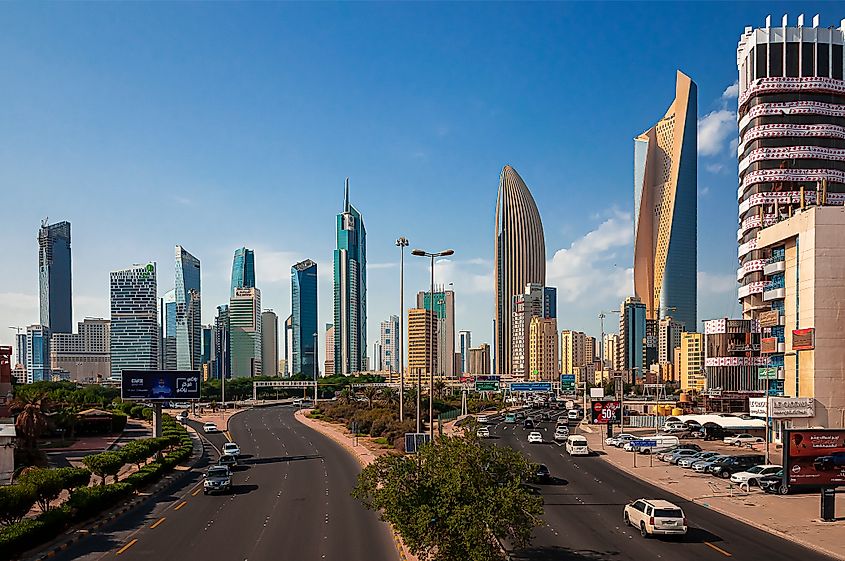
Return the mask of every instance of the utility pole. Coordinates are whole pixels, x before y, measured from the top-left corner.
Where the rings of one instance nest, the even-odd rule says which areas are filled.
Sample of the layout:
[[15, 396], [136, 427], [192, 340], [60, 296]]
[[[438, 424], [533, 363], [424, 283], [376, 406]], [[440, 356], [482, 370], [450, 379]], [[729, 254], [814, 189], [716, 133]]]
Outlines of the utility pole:
[[[403, 350], [404, 336], [403, 332], [404, 312], [404, 248], [409, 245], [409, 241], [404, 237], [400, 237], [396, 242], [396, 246], [400, 247], [400, 298], [399, 331], [397, 343], [399, 366], [400, 387], [399, 406], [399, 418], [400, 422], [404, 420], [404, 357]], [[416, 431], [419, 432], [419, 426]]]

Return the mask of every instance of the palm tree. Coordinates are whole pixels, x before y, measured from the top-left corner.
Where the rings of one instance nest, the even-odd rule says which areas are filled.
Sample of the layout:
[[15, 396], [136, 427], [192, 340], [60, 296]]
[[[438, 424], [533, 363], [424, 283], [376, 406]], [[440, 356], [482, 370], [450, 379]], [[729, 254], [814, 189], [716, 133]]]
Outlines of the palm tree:
[[380, 391], [378, 388], [371, 386], [366, 386], [362, 392], [368, 403], [368, 408], [372, 409], [374, 399], [379, 395]]
[[348, 404], [352, 403], [354, 401], [355, 397], [354, 391], [348, 386], [343, 388], [339, 394], [338, 399], [341, 403]]
[[385, 387], [381, 392], [381, 398], [384, 403], [389, 406], [394, 405], [398, 402], [398, 391], [390, 387]]
[[436, 380], [434, 384], [433, 390], [435, 395], [438, 399], [442, 399], [446, 389], [446, 383], [442, 380]]
[[15, 424], [17, 434], [26, 449], [36, 449], [37, 439], [47, 428], [47, 418], [45, 414], [49, 408], [46, 392], [34, 392], [17, 396], [12, 402], [12, 411], [18, 413]]

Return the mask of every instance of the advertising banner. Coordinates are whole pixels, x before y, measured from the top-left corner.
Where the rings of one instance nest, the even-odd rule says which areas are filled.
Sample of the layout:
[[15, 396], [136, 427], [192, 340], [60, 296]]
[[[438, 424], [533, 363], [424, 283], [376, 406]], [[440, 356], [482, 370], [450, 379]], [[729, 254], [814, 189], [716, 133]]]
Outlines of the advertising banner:
[[806, 329], [797, 329], [792, 331], [792, 349], [796, 351], [805, 350], [814, 350], [814, 328], [808, 328]]
[[620, 423], [621, 421], [622, 411], [620, 401], [593, 401], [591, 407], [592, 423], [597, 424]]
[[780, 315], [779, 310], [774, 309], [758, 313], [758, 320], [760, 324], [760, 327], [771, 327], [779, 325]]
[[761, 345], [760, 347], [761, 353], [776, 353], [778, 350], [778, 342], [777, 338], [773, 337], [768, 337], [764, 338], [761, 338]]
[[783, 464], [788, 486], [822, 486], [833, 487], [845, 485], [845, 429], [789, 429], [784, 432], [784, 451]]
[[600, 388], [590, 388], [590, 397], [593, 399], [601, 399], [605, 397], [604, 394], [604, 388], [598, 387]]
[[142, 371], [138, 370], [122, 370], [121, 397], [126, 400], [143, 400], [156, 401], [194, 399], [200, 399], [201, 372], [197, 371], [159, 370]]
[[552, 382], [513, 382], [515, 383], [510, 383], [509, 388], [511, 392], [551, 392], [552, 388]]
[[772, 418], [780, 419], [787, 418], [809, 418], [814, 416], [814, 398], [770, 397], [769, 408], [769, 413]]
[[767, 418], [767, 412], [766, 397], [761, 397], [757, 398], [755, 397], [753, 398], [749, 398], [749, 413], [751, 417], [762, 418]]

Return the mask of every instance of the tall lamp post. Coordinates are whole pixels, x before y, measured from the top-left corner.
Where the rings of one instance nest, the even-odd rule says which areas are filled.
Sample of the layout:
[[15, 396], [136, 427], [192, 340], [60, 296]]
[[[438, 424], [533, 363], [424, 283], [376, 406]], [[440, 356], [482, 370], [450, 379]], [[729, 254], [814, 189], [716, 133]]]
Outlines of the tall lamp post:
[[403, 344], [404, 340], [403, 335], [404, 307], [404, 248], [409, 245], [409, 241], [404, 237], [399, 237], [396, 242], [396, 246], [400, 248], [400, 314], [399, 331], [397, 344], [399, 364], [400, 387], [399, 406], [399, 417], [401, 423], [404, 419], [404, 363]]
[[[430, 269], [431, 275], [429, 300], [432, 313], [436, 315], [434, 304], [434, 281], [435, 259], [441, 257], [449, 256], [454, 254], [453, 250], [449, 249], [433, 253], [418, 249], [413, 249], [411, 255], [430, 258]], [[431, 360], [430, 365], [429, 388], [429, 433], [432, 440], [434, 435], [433, 420], [433, 401], [434, 367], [435, 360], [434, 349], [434, 338], [435, 334], [431, 332], [429, 340]], [[436, 323], [432, 323], [432, 329]]]
[[318, 334], [316, 331], [313, 336], [314, 340], [313, 363], [314, 385], [314, 406], [316, 409], [318, 398], [317, 382], [318, 378]]

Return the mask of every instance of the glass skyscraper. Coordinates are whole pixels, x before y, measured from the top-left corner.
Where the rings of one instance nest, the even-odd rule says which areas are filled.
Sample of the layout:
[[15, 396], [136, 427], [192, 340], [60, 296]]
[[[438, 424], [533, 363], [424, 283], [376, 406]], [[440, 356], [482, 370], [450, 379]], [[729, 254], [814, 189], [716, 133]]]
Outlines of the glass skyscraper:
[[201, 363], [201, 314], [200, 261], [178, 244], [175, 248], [175, 314], [176, 358], [177, 368], [181, 370], [199, 370]]
[[316, 354], [317, 318], [318, 314], [317, 303], [317, 264], [311, 260], [306, 260], [296, 264], [291, 268], [292, 324], [292, 367], [290, 371], [293, 374], [304, 374], [311, 377], [315, 375]]
[[229, 379], [231, 376], [231, 353], [230, 336], [229, 305], [222, 305], [217, 307], [217, 315], [215, 319], [214, 340], [214, 361], [213, 376], [217, 379]]
[[236, 288], [255, 288], [254, 254], [253, 250], [242, 247], [235, 251], [233, 262], [231, 282], [231, 292], [230, 296], [234, 296]]
[[229, 314], [231, 364], [231, 377], [245, 377], [261, 375], [262, 371], [261, 308], [260, 291], [256, 288], [237, 288], [230, 300]]
[[40, 325], [32, 325], [27, 328], [27, 335], [26, 342], [27, 346], [26, 353], [28, 380], [32, 382], [47, 381], [51, 380], [50, 363], [50, 335], [49, 330], [46, 326]]
[[176, 291], [173, 289], [166, 292], [162, 299], [161, 313], [163, 317], [162, 347], [161, 352], [163, 357], [161, 362], [163, 369], [173, 370], [177, 369], [176, 328]]
[[349, 375], [366, 369], [368, 364], [367, 355], [366, 256], [366, 231], [361, 213], [349, 203], [349, 181], [347, 177], [345, 191], [344, 210], [337, 215], [336, 227], [337, 243], [333, 261], [334, 275], [334, 368], [335, 374]]
[[40, 308], [40, 323], [53, 333], [72, 333], [71, 242], [70, 222], [64, 221], [48, 226], [45, 219], [42, 223], [38, 236], [39, 248], [39, 286]]
[[144, 265], [134, 265], [126, 269], [110, 272], [110, 298], [111, 318], [110, 335], [111, 375], [113, 379], [120, 379], [123, 369], [154, 370], [158, 365], [159, 332], [157, 306], [157, 280], [155, 263], [148, 263]]

